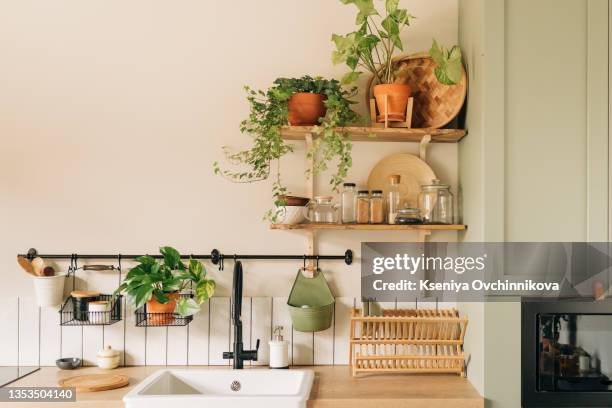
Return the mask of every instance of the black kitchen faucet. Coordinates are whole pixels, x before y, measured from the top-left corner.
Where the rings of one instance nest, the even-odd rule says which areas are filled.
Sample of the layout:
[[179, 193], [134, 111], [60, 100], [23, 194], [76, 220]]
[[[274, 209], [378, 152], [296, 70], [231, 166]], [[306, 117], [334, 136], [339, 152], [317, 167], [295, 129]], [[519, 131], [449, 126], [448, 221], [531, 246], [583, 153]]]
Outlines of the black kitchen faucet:
[[257, 338], [256, 350], [243, 350], [241, 313], [242, 299], [243, 273], [242, 265], [240, 261], [236, 261], [234, 266], [233, 277], [233, 286], [231, 304], [231, 308], [232, 320], [234, 328], [234, 334], [233, 351], [223, 353], [223, 359], [233, 359], [233, 369], [243, 369], [244, 361], [257, 361], [257, 356], [260, 342]]

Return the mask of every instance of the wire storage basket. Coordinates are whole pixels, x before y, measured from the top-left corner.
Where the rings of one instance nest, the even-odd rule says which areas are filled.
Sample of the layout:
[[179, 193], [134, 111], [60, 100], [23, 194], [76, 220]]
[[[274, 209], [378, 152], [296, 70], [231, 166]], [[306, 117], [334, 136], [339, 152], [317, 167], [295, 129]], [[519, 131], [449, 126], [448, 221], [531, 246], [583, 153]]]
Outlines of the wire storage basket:
[[[60, 310], [60, 326], [66, 326], [103, 325], [110, 325], [122, 320], [122, 296], [118, 295], [113, 300], [113, 295], [103, 294], [99, 294], [88, 303], [83, 303], [71, 295], [64, 302]], [[101, 305], [107, 305], [98, 310], [93, 308], [90, 304], [95, 302]]]
[[[179, 326], [186, 326], [193, 320], [193, 316], [183, 316], [175, 312], [169, 313], [153, 313], [147, 311], [147, 305], [145, 304], [136, 310], [136, 326], [141, 327]], [[185, 294], [180, 294], [181, 297], [186, 298], [192, 298], [194, 294], [189, 293]]]
[[467, 317], [460, 317], [456, 309], [384, 309], [381, 316], [361, 316], [361, 310], [353, 307], [350, 318], [351, 323], [350, 330], [349, 359], [354, 376], [360, 373], [376, 372], [387, 373], [395, 372], [402, 373], [454, 373], [465, 376], [465, 357], [463, 349], [464, 338], [468, 321]]

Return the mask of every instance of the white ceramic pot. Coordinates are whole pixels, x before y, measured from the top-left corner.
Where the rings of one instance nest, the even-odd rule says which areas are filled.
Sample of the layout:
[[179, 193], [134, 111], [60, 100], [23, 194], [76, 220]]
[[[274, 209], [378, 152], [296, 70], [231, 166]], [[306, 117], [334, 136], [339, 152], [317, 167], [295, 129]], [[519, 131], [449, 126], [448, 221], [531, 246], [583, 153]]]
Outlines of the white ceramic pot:
[[34, 287], [38, 306], [47, 307], [61, 305], [63, 298], [64, 283], [66, 274], [56, 274], [58, 275], [47, 277], [43, 276], [39, 277], [33, 277]]
[[113, 369], [118, 367], [120, 360], [120, 356], [119, 351], [112, 349], [110, 345], [107, 345], [105, 349], [97, 353], [97, 364], [99, 368], [106, 369]]
[[283, 224], [297, 224], [302, 223], [305, 219], [304, 210], [305, 206], [284, 206], [282, 207], [277, 207], [278, 223]]

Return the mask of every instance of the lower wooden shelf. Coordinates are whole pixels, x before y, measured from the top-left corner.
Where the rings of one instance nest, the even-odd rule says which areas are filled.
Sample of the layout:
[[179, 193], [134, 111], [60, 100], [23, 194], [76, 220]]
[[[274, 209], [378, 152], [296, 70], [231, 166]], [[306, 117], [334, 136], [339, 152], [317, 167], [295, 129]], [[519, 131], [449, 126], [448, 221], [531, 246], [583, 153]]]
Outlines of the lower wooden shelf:
[[306, 224], [271, 224], [270, 228], [276, 230], [371, 230], [394, 231], [459, 231], [467, 229], [466, 225], [459, 224], [447, 225], [435, 225], [431, 224], [425, 225], [424, 224], [412, 225], [382, 224], [325, 224], [310, 223]]

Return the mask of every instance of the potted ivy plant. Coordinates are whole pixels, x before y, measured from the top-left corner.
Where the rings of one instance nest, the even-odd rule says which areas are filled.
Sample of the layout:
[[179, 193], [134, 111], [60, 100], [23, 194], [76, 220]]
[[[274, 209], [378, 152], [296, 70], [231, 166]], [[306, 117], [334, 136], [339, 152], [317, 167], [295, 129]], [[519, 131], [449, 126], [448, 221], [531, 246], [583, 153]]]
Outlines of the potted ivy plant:
[[[350, 108], [355, 102], [351, 100], [357, 93], [356, 86], [348, 89], [342, 87], [340, 81], [334, 79], [330, 80], [318, 77], [305, 76], [301, 78], [279, 78], [265, 91], [245, 87], [250, 108], [249, 117], [241, 122], [240, 131], [253, 136], [253, 146], [247, 150], [232, 152], [225, 146], [225, 156], [231, 164], [247, 167], [238, 171], [222, 169], [217, 161], [213, 165], [215, 174], [221, 175], [234, 182], [249, 183], [265, 180], [270, 176], [273, 161], [277, 163], [274, 183], [272, 189], [274, 208], [267, 212], [265, 217], [275, 223], [278, 216], [277, 208], [286, 205], [284, 197], [289, 193], [280, 178], [280, 158], [292, 151], [292, 146], [284, 141], [281, 136], [281, 127], [290, 124], [295, 125], [316, 122], [312, 130], [316, 137], [307, 156], [313, 159], [315, 173], [326, 170], [331, 162], [336, 161], [336, 170], [331, 177], [330, 183], [335, 191], [340, 186], [352, 164], [351, 151], [352, 147], [348, 133], [341, 128], [359, 121], [359, 116]], [[315, 95], [304, 104], [303, 94]], [[323, 101], [323, 109], [316, 107], [317, 100]], [[313, 106], [304, 107], [309, 104]]]
[[[154, 314], [149, 318], [151, 323], [160, 324], [170, 323], [173, 319], [171, 315], [176, 310], [182, 316], [189, 316], [199, 311], [201, 304], [212, 296], [216, 285], [214, 280], [206, 278], [206, 271], [202, 262], [191, 258], [187, 264], [182, 262], [180, 253], [172, 247], [164, 246], [159, 249], [163, 259], [159, 260], [149, 256], [143, 256], [136, 259], [138, 264], [130, 270], [119, 287], [115, 291], [114, 295], [124, 292], [137, 309], [146, 304], [148, 313]], [[193, 291], [193, 297], [181, 297], [180, 294], [190, 287]]]
[[[332, 40], [335, 44], [336, 48], [332, 55], [333, 64], [345, 63], [351, 69], [342, 79], [342, 84], [348, 84], [358, 79], [363, 68], [373, 74], [376, 85], [372, 88], [379, 112], [388, 112], [388, 121], [404, 121], [406, 117], [406, 109], [408, 100], [411, 95], [410, 85], [395, 82], [394, 56], [397, 50], [403, 51], [403, 44], [400, 36], [404, 28], [408, 27], [414, 17], [405, 9], [399, 8], [399, 0], [385, 0], [385, 13], [381, 14], [376, 8], [373, 0], [339, 0], [344, 4], [354, 4], [358, 10], [356, 21], [358, 29], [343, 36], [336, 34], [332, 34]], [[456, 84], [461, 78], [461, 53], [459, 47], [454, 47], [450, 50], [445, 50], [434, 40], [430, 54], [436, 63], [435, 75], [440, 82], [447, 85]]]

